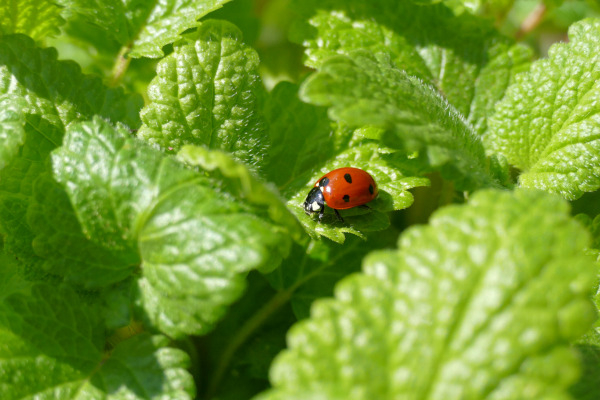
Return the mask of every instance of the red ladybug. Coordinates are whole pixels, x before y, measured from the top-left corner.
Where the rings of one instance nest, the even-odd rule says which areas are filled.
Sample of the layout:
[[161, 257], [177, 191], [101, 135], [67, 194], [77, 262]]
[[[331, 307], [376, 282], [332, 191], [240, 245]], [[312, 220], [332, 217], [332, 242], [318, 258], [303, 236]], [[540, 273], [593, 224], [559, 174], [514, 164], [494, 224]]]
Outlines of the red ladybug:
[[319, 212], [319, 222], [322, 218], [325, 204], [334, 210], [339, 219], [343, 221], [337, 210], [342, 210], [364, 205], [374, 199], [378, 193], [377, 185], [373, 178], [366, 171], [356, 168], [346, 167], [333, 170], [325, 175], [316, 182], [314, 187], [308, 194], [304, 204], [305, 213], [309, 214]]

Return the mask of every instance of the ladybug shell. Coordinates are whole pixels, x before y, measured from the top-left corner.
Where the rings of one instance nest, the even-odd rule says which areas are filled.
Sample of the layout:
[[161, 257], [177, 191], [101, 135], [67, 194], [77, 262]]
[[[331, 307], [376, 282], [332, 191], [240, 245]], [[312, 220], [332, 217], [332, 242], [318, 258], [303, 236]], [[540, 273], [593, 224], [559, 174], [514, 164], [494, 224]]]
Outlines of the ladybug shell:
[[333, 170], [326, 174], [315, 183], [315, 187], [319, 187], [322, 191], [325, 202], [330, 208], [341, 210], [356, 207], [367, 203], [375, 199], [378, 193], [377, 185], [373, 178], [366, 171], [356, 168], [346, 167]]

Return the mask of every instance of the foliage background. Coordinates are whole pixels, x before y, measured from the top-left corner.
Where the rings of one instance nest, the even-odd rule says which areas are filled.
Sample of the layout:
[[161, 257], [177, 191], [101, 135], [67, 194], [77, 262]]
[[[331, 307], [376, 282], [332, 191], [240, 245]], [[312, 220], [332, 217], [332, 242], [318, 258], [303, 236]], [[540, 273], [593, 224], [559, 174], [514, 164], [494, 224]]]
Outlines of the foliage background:
[[[149, 399], [369, 399], [378, 398], [595, 399], [600, 395], [600, 345], [597, 327], [597, 263], [600, 235], [600, 120], [600, 4], [594, 0], [414, 0], [396, 1], [197, 0], [125, 1], [63, 0], [5, 0], [0, 7], [0, 399]], [[347, 210], [342, 224], [329, 209], [320, 225], [300, 207], [313, 182], [329, 170], [350, 165], [370, 171], [382, 191], [369, 210]]]

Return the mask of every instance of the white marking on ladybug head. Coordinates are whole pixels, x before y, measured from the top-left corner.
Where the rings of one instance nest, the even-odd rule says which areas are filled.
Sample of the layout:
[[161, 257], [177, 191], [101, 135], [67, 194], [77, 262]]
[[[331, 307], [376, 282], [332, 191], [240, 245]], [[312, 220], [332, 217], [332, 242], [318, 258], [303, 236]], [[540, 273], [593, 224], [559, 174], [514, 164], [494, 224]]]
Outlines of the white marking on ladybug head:
[[313, 211], [317, 211], [321, 209], [320, 208], [319, 204], [315, 201], [311, 204], [311, 207]]

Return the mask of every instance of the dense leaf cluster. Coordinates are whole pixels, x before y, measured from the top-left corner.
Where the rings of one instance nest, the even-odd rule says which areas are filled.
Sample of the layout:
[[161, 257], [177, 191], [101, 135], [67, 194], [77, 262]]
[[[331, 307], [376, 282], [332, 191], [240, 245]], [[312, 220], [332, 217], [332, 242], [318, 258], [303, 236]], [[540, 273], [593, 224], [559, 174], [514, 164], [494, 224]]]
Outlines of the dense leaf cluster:
[[[522, 1], [194, 0], [135, 1], [53, 0], [5, 0], [0, 5], [0, 399], [8, 399], [558, 399], [594, 399], [600, 397], [600, 332], [597, 321], [600, 224], [600, 19], [591, 1], [540, 1], [530, 15], [568, 35], [568, 43], [553, 44], [545, 57], [535, 45], [543, 42], [542, 31], [526, 27]], [[367, 170], [378, 183], [379, 196], [365, 208], [342, 210], [343, 222], [328, 208], [321, 223], [301, 205], [316, 180], [331, 169], [350, 166]], [[566, 6], [575, 9], [568, 24], [559, 18]], [[528, 33], [529, 44], [516, 41]]]

